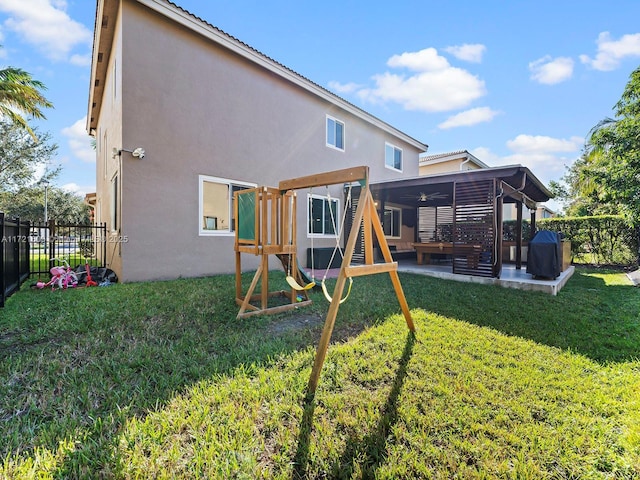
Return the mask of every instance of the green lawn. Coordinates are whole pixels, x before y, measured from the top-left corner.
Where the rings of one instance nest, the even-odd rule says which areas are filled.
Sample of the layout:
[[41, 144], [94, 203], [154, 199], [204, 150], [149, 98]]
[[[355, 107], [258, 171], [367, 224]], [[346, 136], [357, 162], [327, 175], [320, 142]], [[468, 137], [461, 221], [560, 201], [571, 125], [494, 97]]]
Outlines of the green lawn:
[[[54, 263], [56, 265], [64, 265], [63, 259], [74, 269], [78, 266], [88, 264], [91, 266], [99, 266], [103, 264], [95, 258], [86, 257], [79, 253], [64, 254], [58, 256]], [[30, 265], [30, 271], [48, 271], [49, 267], [50, 255], [45, 255], [41, 249], [32, 251], [29, 259]], [[48, 276], [41, 273], [40, 278], [48, 280]]]
[[[26, 285], [0, 311], [0, 478], [475, 478], [563, 479], [640, 478], [640, 292], [621, 273], [580, 269], [557, 296], [401, 274], [401, 281], [418, 330], [415, 337], [409, 335], [387, 274], [356, 278], [350, 298], [340, 307], [333, 339], [314, 399], [304, 395], [327, 305], [321, 293], [313, 293], [314, 305], [291, 313], [236, 320], [233, 275], [63, 291], [30, 291]], [[285, 288], [284, 275], [273, 273], [271, 288]]]

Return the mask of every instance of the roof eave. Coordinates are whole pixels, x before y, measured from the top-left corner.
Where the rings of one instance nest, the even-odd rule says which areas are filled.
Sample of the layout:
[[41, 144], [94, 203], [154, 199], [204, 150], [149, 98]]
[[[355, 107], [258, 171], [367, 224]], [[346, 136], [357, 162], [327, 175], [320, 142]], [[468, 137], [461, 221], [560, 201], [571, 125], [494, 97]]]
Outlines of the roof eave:
[[[428, 147], [425, 143], [421, 142], [332, 93], [326, 89], [279, 63], [189, 12], [168, 1], [160, 0], [135, 0], [140, 4], [168, 18], [239, 55], [315, 95], [341, 108], [375, 126], [399, 138], [421, 151], [427, 151]], [[100, 16], [96, 15], [96, 34], [94, 40], [94, 52], [92, 62], [92, 89], [90, 94], [88, 122], [88, 129], [95, 128], [100, 107], [99, 100], [93, 109], [94, 98], [101, 99], [93, 84], [98, 72], [93, 68], [97, 58], [95, 45], [102, 46], [105, 40], [104, 36], [97, 33]], [[100, 0], [97, 11], [103, 3], [118, 4], [119, 0]], [[91, 122], [92, 110], [96, 110], [95, 120]], [[115, 22], [110, 22], [109, 28], [115, 28]], [[110, 34], [113, 40], [113, 29]]]
[[102, 100], [107, 68], [111, 54], [119, 3], [119, 0], [99, 0], [96, 10], [92, 56], [88, 109], [86, 127], [87, 131], [90, 135], [97, 126], [98, 119], [102, 105]]
[[[510, 166], [495, 167], [484, 169], [469, 170], [436, 174], [391, 181], [383, 181], [371, 183], [371, 187], [373, 191], [381, 190], [386, 187], [407, 187], [417, 186], [427, 183], [447, 183], [457, 181], [470, 181], [482, 179], [498, 178], [503, 179], [515, 177], [524, 173], [527, 179], [541, 194], [549, 199], [554, 197], [552, 193], [539, 181], [527, 167], [520, 165], [508, 165]], [[547, 200], [534, 200], [542, 202]]]

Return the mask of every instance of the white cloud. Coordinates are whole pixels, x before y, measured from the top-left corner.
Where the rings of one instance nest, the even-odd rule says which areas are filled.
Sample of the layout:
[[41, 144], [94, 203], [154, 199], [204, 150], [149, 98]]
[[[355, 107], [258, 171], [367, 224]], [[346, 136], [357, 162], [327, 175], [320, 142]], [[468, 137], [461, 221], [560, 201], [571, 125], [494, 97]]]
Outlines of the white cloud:
[[365, 101], [375, 103], [394, 102], [400, 104], [407, 110], [416, 110], [434, 112], [465, 108], [473, 101], [485, 95], [486, 91], [484, 82], [465, 70], [452, 67], [445, 58], [439, 55], [435, 49], [430, 48], [415, 52], [407, 52], [391, 57], [387, 63], [391, 68], [406, 68], [417, 73], [407, 76], [386, 72], [372, 77], [376, 84], [374, 88], [364, 88], [357, 91], [358, 96]]
[[620, 64], [621, 60], [627, 57], [640, 57], [640, 33], [623, 35], [619, 40], [612, 40], [609, 32], [603, 32], [599, 34], [597, 41], [598, 49], [596, 56], [592, 59], [587, 55], [580, 55], [580, 59], [583, 63], [588, 65], [597, 70], [604, 71], [610, 71], [616, 69]]
[[561, 139], [545, 136], [536, 136], [521, 134], [511, 140], [507, 141], [507, 147], [511, 150], [517, 153], [526, 154], [559, 152], [572, 152], [580, 150], [584, 143], [584, 138], [576, 136], [567, 139]]
[[574, 61], [570, 58], [566, 57], [560, 57], [553, 59], [548, 55], [533, 62], [529, 63], [529, 70], [532, 72], [531, 79], [542, 84], [553, 85], [570, 79], [573, 74]]
[[92, 39], [92, 34], [85, 26], [69, 17], [65, 10], [67, 2], [59, 0], [0, 0], [0, 10], [10, 15], [4, 24], [6, 28], [18, 33], [24, 41], [36, 47], [52, 60], [68, 60], [71, 52], [77, 45], [90, 46]]
[[478, 107], [457, 114], [450, 117], [445, 121], [438, 125], [438, 128], [442, 129], [446, 129], [464, 126], [470, 126], [490, 121], [501, 112], [495, 111], [488, 107]]
[[38, 179], [35, 181], [39, 181], [44, 175], [47, 171], [48, 167], [48, 162], [45, 162], [47, 161], [36, 164], [34, 167], [33, 174], [33, 178]]
[[59, 188], [68, 192], [73, 193], [79, 196], [84, 198], [85, 195], [89, 193], [94, 193], [96, 190], [95, 185], [88, 185], [82, 186], [72, 182], [63, 185]]
[[501, 165], [501, 161], [500, 157], [492, 152], [489, 148], [483, 147], [478, 147], [469, 151], [470, 153], [491, 167]]
[[69, 62], [74, 65], [82, 67], [90, 66], [91, 64], [91, 55], [82, 55], [74, 54], [69, 58]]
[[96, 160], [96, 153], [91, 144], [91, 137], [87, 134], [85, 129], [86, 121], [86, 115], [85, 117], [75, 122], [72, 126], [63, 128], [62, 133], [66, 138], [67, 136], [69, 146], [74, 156], [86, 163], [94, 163]]
[[491, 166], [501, 166], [518, 164], [528, 167], [531, 171], [543, 184], [548, 186], [551, 180], [559, 181], [566, 174], [566, 167], [570, 165], [580, 156], [584, 141], [582, 137], [575, 136], [568, 139], [562, 139], [545, 136], [537, 136], [521, 134], [506, 142], [506, 146], [513, 153], [503, 156], [497, 155], [487, 148], [481, 147], [471, 150], [471, 153], [484, 162]]
[[387, 61], [387, 65], [394, 68], [407, 68], [411, 70], [423, 72], [430, 71], [439, 71], [449, 68], [449, 63], [446, 58], [440, 56], [435, 48], [428, 48], [417, 52], [405, 52], [399, 55], [394, 55]]
[[461, 60], [470, 62], [475, 63], [481, 63], [483, 54], [486, 50], [485, 46], [481, 44], [462, 44], [464, 45], [446, 47], [444, 50], [448, 53]]

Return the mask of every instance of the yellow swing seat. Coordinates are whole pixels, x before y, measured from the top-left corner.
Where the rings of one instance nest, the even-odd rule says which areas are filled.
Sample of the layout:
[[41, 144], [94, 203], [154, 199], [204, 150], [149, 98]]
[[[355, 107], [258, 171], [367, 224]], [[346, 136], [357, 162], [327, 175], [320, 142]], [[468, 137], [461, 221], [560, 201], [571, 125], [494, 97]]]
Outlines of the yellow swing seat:
[[313, 281], [308, 284], [304, 286], [300, 285], [295, 279], [293, 276], [287, 274], [286, 279], [287, 283], [294, 289], [298, 291], [304, 291], [312, 289], [316, 285], [315, 281]]
[[[353, 281], [351, 277], [348, 278], [349, 284], [347, 292], [345, 296], [341, 299], [339, 303], [341, 304], [345, 302], [349, 296], [350, 294], [353, 283]], [[331, 296], [329, 294], [326, 287], [325, 283], [325, 279], [323, 279], [321, 284], [324, 295], [327, 300], [331, 303], [333, 300]]]

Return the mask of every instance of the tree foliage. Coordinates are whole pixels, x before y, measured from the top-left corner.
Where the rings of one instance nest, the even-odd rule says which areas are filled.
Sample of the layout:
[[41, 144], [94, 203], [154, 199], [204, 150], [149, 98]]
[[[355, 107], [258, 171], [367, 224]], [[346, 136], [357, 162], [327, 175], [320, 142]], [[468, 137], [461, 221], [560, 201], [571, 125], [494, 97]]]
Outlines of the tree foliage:
[[[11, 217], [18, 217], [35, 222], [44, 220], [44, 209], [45, 183], [51, 184], [60, 172], [60, 167], [50, 167], [52, 159], [57, 150], [57, 145], [50, 143], [51, 135], [47, 133], [40, 134], [37, 129], [33, 129], [39, 138], [38, 142], [20, 126], [5, 120], [0, 122], [0, 211]], [[47, 190], [48, 217], [63, 223], [86, 223], [88, 219], [88, 207], [81, 198], [74, 194], [50, 185]]]
[[563, 203], [564, 211], [567, 216], [579, 217], [583, 216], [616, 215], [622, 211], [622, 207], [610, 197], [603, 184], [596, 182], [590, 170], [594, 165], [595, 152], [591, 152], [576, 160], [567, 170], [562, 183], [550, 181], [549, 189], [557, 200]]
[[640, 66], [632, 72], [621, 98], [614, 107], [615, 117], [604, 119], [595, 126], [590, 133], [585, 154], [576, 168], [574, 174], [583, 194], [595, 198], [601, 203], [619, 207], [621, 212], [632, 225], [640, 225]]
[[47, 100], [41, 92], [42, 90], [46, 90], [46, 86], [42, 82], [33, 79], [29, 73], [21, 69], [13, 67], [8, 67], [0, 70], [0, 117], [7, 118], [14, 124], [19, 126], [30, 134], [34, 141], [38, 140], [35, 132], [29, 125], [27, 121], [22, 114], [38, 119], [45, 119], [42, 108], [49, 108], [53, 107], [52, 103]]
[[[38, 223], [44, 221], [45, 190], [43, 185], [25, 188], [15, 192], [0, 192], [0, 210], [10, 217], [16, 217]], [[47, 215], [49, 219], [55, 219], [57, 223], [77, 224], [75, 223], [85, 224], [89, 223], [89, 207], [82, 198], [71, 192], [55, 187], [48, 187], [47, 192]]]
[[[0, 191], [16, 192], [29, 186], [33, 186], [38, 181], [52, 181], [59, 173], [60, 167], [46, 169], [57, 150], [57, 145], [50, 143], [52, 136], [48, 133], [40, 134], [37, 129], [33, 130], [41, 137], [38, 142], [21, 127], [9, 121], [0, 121]], [[39, 170], [45, 169], [44, 175], [40, 176]]]

